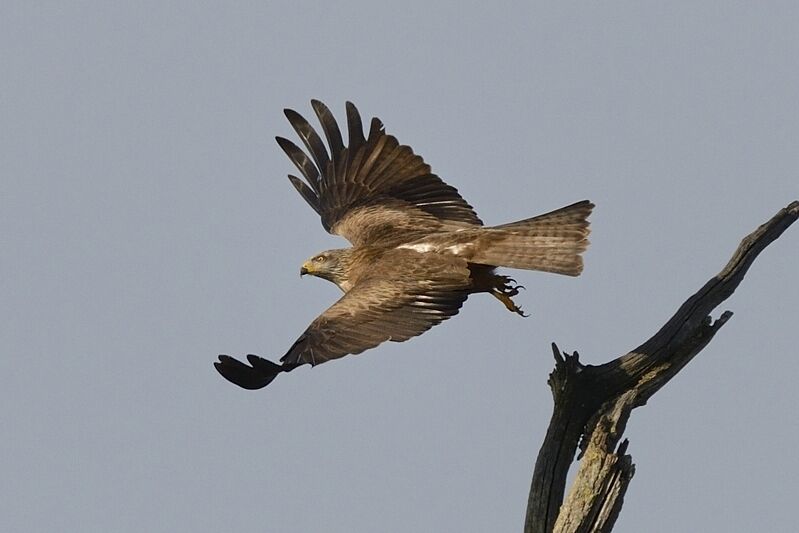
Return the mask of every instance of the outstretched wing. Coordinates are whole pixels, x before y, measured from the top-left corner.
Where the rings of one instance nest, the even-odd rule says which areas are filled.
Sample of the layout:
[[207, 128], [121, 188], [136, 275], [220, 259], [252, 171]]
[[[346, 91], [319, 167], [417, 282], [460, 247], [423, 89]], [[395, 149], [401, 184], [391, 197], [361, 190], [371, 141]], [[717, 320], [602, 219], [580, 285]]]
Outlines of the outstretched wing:
[[286, 108], [285, 115], [306, 146], [308, 154], [286, 138], [277, 137], [277, 142], [301, 172], [306, 181], [289, 174], [289, 179], [308, 204], [321, 216], [323, 226], [331, 233], [343, 236], [356, 246], [373, 244], [394, 245], [414, 240], [426, 234], [483, 224], [473, 209], [459, 194], [457, 190], [432, 173], [429, 165], [408, 146], [400, 145], [395, 137], [386, 134], [380, 119], [372, 118], [368, 137], [364, 137], [360, 114], [351, 102], [346, 103], [348, 138], [348, 146], [344, 146], [340, 129], [329, 109], [321, 102], [312, 99], [312, 106], [322, 126], [329, 150], [313, 127], [297, 112]]
[[254, 355], [248, 355], [249, 366], [224, 354], [214, 366], [228, 380], [247, 389], [262, 388], [271, 382], [278, 373], [291, 370], [303, 364], [315, 365], [350, 354], [357, 354], [390, 340], [400, 342], [419, 335], [457, 313], [468, 295], [469, 273], [466, 261], [453, 256], [426, 254], [401, 249], [390, 251], [376, 264], [369, 277], [360, 281], [334, 304], [312, 322], [281, 359], [282, 366]]

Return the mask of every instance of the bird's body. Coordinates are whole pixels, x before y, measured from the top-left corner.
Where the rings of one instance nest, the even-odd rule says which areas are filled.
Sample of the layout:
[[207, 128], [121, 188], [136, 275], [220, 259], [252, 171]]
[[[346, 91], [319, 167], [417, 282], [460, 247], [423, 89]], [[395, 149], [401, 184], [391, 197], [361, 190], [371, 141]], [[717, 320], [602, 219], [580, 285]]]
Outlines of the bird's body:
[[314, 321], [281, 359], [280, 365], [253, 355], [247, 356], [250, 366], [223, 354], [214, 366], [227, 379], [247, 389], [259, 389], [270, 383], [278, 373], [290, 371], [303, 364], [314, 365], [349, 354], [356, 354], [388, 340], [400, 342], [420, 334], [457, 313], [469, 294], [484, 292], [494, 295], [511, 311], [523, 314], [511, 299], [519, 288], [512, 279], [495, 273], [500, 266], [577, 276], [582, 270], [581, 254], [587, 246], [588, 221], [593, 205], [586, 200], [540, 216], [500, 226], [486, 227], [455, 189], [443, 182], [417, 154], [384, 132], [379, 119], [372, 119], [369, 135], [364, 138], [359, 114], [352, 104], [347, 104], [349, 146], [344, 146], [339, 128], [327, 107], [315, 100], [311, 103], [321, 123], [330, 151], [307, 121], [295, 112], [287, 109], [285, 114], [303, 141], [311, 157], [290, 141], [279, 137], [278, 142], [306, 179], [289, 176], [294, 187], [321, 217], [323, 226], [331, 233], [346, 237], [354, 246], [319, 253], [304, 263], [300, 272], [332, 281], [346, 294]]

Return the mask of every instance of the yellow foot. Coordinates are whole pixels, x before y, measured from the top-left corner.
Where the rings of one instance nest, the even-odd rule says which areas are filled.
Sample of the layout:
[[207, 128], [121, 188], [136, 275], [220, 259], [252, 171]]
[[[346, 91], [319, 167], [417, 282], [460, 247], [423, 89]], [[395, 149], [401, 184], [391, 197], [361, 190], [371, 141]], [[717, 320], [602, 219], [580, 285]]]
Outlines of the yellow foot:
[[528, 314], [524, 313], [522, 309], [514, 303], [511, 297], [517, 295], [520, 289], [524, 289], [524, 287], [519, 285], [511, 278], [504, 276], [497, 276], [496, 279], [497, 285], [492, 289], [491, 294], [503, 303], [508, 310], [518, 314], [523, 317], [529, 316]]

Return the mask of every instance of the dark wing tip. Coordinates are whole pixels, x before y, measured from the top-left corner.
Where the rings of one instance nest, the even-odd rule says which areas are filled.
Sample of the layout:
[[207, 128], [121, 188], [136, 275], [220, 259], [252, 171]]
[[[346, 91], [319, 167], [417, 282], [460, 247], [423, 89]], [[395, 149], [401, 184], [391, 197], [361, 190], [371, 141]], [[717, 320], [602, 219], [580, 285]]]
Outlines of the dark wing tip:
[[321, 207], [318, 195], [304, 182], [300, 179], [292, 175], [288, 175], [288, 178], [295, 188], [305, 200], [318, 214], [322, 215], [322, 207]]
[[348, 101], [345, 103], [348, 127], [348, 136], [349, 144], [348, 149], [354, 153], [358, 148], [364, 144], [365, 140], [364, 136], [361, 116], [356, 106], [352, 102]]
[[330, 109], [323, 103], [319, 100], [313, 99], [311, 102], [312, 107], [322, 127], [330, 149], [330, 155], [335, 164], [339, 164], [343, 156], [344, 147], [340, 129]]
[[293, 142], [286, 138], [281, 136], [275, 136], [275, 139], [278, 144], [284, 151], [288, 153], [293, 145], [296, 146]]
[[368, 139], [370, 142], [374, 142], [377, 138], [379, 136], [385, 133], [384, 130], [384, 126], [382, 122], [379, 118], [375, 117], [371, 119], [370, 128]]
[[286, 107], [283, 111], [285, 116], [289, 121], [292, 126], [297, 130], [301, 131], [306, 128], [310, 128], [310, 125], [305, 118], [305, 117], [298, 112], [294, 110]]
[[320, 171], [324, 174], [329, 160], [327, 150], [322, 140], [314, 129], [302, 115], [295, 111], [287, 108], [284, 113], [290, 124], [301, 138]]
[[227, 380], [247, 390], [256, 390], [264, 387], [271, 383], [280, 372], [284, 371], [282, 366], [254, 355], [248, 355], [247, 358], [250, 366], [236, 359], [226, 355], [219, 355], [219, 362], [215, 362], [214, 366], [219, 373]]

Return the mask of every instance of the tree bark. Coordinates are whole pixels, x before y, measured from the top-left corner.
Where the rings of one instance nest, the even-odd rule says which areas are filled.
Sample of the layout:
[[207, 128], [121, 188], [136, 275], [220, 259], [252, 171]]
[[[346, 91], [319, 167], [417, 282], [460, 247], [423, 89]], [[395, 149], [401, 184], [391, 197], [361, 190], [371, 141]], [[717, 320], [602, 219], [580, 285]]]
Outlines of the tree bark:
[[[635, 472], [631, 457], [627, 452], [628, 442], [621, 439], [632, 410], [643, 405], [701, 351], [733, 314], [725, 310], [715, 322], [709, 314], [733, 293], [760, 252], [783, 233], [799, 216], [799, 201], [794, 201], [742, 240], [727, 265], [684, 303], [659, 331], [637, 348], [604, 364], [596, 366], [580, 364], [578, 353], [565, 354], [552, 344], [556, 364], [548, 382], [553, 394], [554, 407], [548, 430], [535, 463], [524, 529], [525, 533], [610, 532], [622, 507], [624, 495]], [[568, 495], [564, 501], [567, 474], [578, 447], [580, 465]]]

